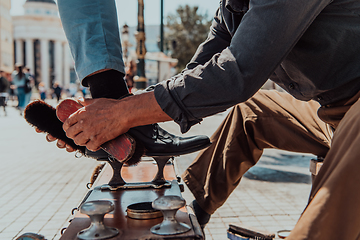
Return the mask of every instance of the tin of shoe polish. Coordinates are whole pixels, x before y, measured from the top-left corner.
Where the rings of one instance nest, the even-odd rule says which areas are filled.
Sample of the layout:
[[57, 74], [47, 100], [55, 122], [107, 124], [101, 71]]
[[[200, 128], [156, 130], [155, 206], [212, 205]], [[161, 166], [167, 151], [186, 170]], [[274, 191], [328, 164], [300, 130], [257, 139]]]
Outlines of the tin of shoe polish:
[[161, 211], [159, 210], [154, 209], [152, 206], [152, 202], [138, 202], [140, 203], [135, 203], [128, 206], [126, 211], [129, 218], [138, 219], [149, 219], [158, 218], [163, 216]]

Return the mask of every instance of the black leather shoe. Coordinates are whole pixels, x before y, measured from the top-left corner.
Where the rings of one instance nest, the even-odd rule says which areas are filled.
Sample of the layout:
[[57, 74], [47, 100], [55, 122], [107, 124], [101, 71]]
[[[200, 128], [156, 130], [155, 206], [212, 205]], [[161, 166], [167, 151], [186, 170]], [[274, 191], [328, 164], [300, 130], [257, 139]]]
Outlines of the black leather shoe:
[[152, 125], [141, 126], [132, 128], [127, 132], [137, 140], [137, 141], [141, 141], [146, 149], [145, 156], [177, 156], [187, 154], [198, 151], [211, 145], [209, 137], [203, 135], [187, 137], [179, 137], [169, 133], [163, 129], [157, 124], [150, 124]]
[[86, 148], [85, 150], [85, 154], [84, 154], [86, 157], [93, 158], [99, 161], [107, 161], [110, 155], [108, 153], [101, 149], [97, 151], [94, 152], [89, 150]]
[[210, 221], [211, 215], [204, 211], [199, 205], [196, 200], [193, 200], [190, 204], [190, 206], [193, 210], [200, 226], [202, 230], [205, 228], [206, 224]]
[[[169, 133], [163, 129], [157, 124], [153, 124], [144, 126], [136, 127], [129, 130], [128, 133], [143, 144], [146, 150], [145, 155], [148, 156], [177, 156], [187, 154], [198, 151], [211, 145], [211, 143], [208, 137], [203, 135], [188, 137], [179, 137]], [[107, 160], [109, 155], [103, 150], [99, 150], [95, 152], [85, 149], [85, 156], [99, 160]]]

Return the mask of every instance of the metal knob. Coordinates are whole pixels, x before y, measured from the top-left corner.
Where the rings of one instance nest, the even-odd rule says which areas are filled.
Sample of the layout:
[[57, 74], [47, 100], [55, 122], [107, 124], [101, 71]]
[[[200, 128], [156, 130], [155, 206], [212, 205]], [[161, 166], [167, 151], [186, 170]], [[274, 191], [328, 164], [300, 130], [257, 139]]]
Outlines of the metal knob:
[[178, 222], [175, 217], [176, 213], [181, 207], [185, 206], [185, 200], [178, 196], [174, 196], [170, 195], [168, 196], [162, 196], [153, 201], [152, 206], [155, 209], [162, 211], [164, 218], [162, 223], [156, 225], [151, 228], [151, 232], [155, 234], [162, 235], [171, 235], [185, 233], [191, 229], [187, 224]]
[[105, 239], [113, 237], [119, 234], [119, 231], [115, 228], [108, 227], [104, 225], [104, 215], [114, 210], [114, 205], [112, 202], [105, 200], [98, 200], [96, 201], [91, 201], [83, 203], [80, 207], [80, 212], [89, 216], [91, 221], [90, 227], [79, 232], [77, 235], [78, 239], [87, 240], [93, 239], [91, 240]]

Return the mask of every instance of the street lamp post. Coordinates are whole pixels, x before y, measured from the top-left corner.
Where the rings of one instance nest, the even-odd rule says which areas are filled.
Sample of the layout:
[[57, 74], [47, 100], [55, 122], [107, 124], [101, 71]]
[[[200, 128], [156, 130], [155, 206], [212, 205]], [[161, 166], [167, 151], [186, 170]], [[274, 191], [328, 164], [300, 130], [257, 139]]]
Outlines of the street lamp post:
[[160, 0], [160, 51], [163, 52], [164, 52], [164, 24], [163, 20], [164, 4], [163, 0]]
[[[164, 5], [163, 0], [160, 0], [160, 52], [164, 53], [164, 24], [163, 19]], [[158, 70], [157, 77], [158, 77], [157, 82], [161, 81], [160, 76], [161, 78], [161, 62], [162, 61], [158, 60], [157, 65]]]
[[137, 41], [137, 45], [136, 50], [138, 60], [137, 65], [137, 75], [134, 79], [136, 89], [142, 89], [146, 88], [147, 78], [146, 80], [145, 71], [145, 56], [146, 52], [145, 43], [145, 35], [144, 14], [144, 1], [142, 0], [138, 0], [138, 22], [137, 31], [135, 35]]
[[121, 40], [122, 38], [123, 52], [124, 56], [125, 66], [127, 66], [128, 60], [128, 48], [130, 47], [129, 38], [129, 26], [125, 23], [122, 29]]

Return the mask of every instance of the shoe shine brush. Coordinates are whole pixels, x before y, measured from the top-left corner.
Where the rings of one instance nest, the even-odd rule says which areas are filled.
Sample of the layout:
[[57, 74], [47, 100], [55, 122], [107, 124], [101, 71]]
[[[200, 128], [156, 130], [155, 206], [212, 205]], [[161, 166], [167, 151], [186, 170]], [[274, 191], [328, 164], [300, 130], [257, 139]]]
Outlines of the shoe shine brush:
[[55, 108], [41, 100], [36, 100], [27, 105], [24, 112], [24, 117], [27, 122], [32, 126], [37, 128], [42, 131], [50, 134], [54, 137], [63, 141], [67, 144], [71, 146], [72, 148], [77, 150], [83, 154], [85, 154], [85, 147], [76, 145], [73, 140], [67, 137], [62, 127], [63, 124], [57, 117]]
[[[65, 99], [59, 103], [56, 109], [42, 101], [35, 101], [28, 105], [25, 111], [25, 118], [30, 124], [51, 135], [64, 141], [75, 149], [76, 149], [83, 153], [85, 152], [85, 147], [79, 146], [74, 143], [72, 139], [68, 138], [62, 128], [63, 123], [71, 114], [75, 112], [83, 106], [75, 100], [71, 99]], [[100, 146], [101, 148], [117, 160], [127, 165], [135, 165], [140, 162], [141, 158], [145, 151], [144, 147], [140, 141], [136, 141], [133, 137], [126, 133], [125, 133], [112, 140], [109, 141]], [[48, 122], [56, 122], [56, 124], [50, 123]]]

